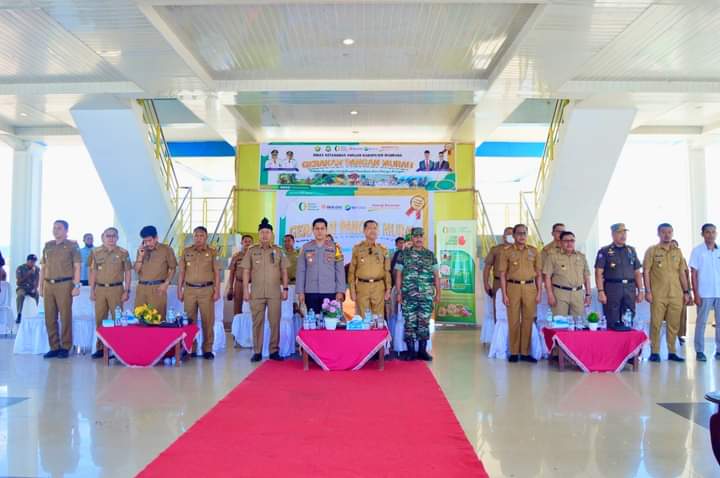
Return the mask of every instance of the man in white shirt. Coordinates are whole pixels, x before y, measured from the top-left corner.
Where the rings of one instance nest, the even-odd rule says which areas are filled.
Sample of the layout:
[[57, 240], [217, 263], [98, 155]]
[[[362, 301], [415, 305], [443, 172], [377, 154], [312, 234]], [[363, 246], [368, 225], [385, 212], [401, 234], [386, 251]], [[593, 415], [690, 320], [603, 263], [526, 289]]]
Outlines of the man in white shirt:
[[[720, 251], [716, 243], [716, 225], [707, 223], [702, 226], [702, 235], [705, 241], [693, 249], [690, 259], [690, 263], [692, 282], [695, 293], [695, 303], [698, 307], [698, 313], [695, 330], [694, 339], [697, 361], [707, 361], [704, 352], [704, 346], [705, 330], [710, 310], [714, 309], [716, 324], [720, 318]], [[715, 342], [716, 346], [715, 359], [720, 361], [720, 327], [715, 327]]]

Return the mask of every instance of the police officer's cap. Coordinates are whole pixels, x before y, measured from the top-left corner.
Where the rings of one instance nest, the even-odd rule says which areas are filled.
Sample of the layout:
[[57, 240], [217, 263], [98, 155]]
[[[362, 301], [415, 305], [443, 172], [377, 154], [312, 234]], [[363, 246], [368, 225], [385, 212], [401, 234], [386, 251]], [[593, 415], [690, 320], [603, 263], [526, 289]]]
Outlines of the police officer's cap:
[[141, 238], [156, 237], [158, 235], [156, 227], [151, 225], [150, 225], [143, 227], [140, 232], [140, 234]]
[[612, 233], [627, 231], [630, 229], [627, 229], [624, 223], [617, 223], [612, 225], [611, 224], [611, 229]]
[[411, 236], [413, 237], [420, 236], [424, 236], [424, 231], [422, 227], [416, 227], [411, 229]]
[[273, 231], [273, 226], [270, 224], [268, 219], [267, 218], [263, 218], [260, 224], [259, 223], [258, 231], [265, 229], [267, 229], [271, 231]]

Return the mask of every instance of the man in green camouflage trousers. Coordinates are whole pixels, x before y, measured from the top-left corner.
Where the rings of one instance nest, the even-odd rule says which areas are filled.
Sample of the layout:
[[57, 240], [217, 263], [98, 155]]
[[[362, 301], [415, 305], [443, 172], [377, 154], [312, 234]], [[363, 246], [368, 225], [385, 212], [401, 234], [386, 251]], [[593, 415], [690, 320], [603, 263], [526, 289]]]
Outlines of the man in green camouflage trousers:
[[[413, 228], [411, 233], [412, 237], [412, 247], [403, 251], [399, 256], [395, 266], [396, 282], [398, 289], [397, 301], [402, 307], [404, 322], [404, 338], [408, 350], [402, 356], [402, 360], [413, 360], [417, 358], [426, 361], [432, 360], [426, 349], [429, 336], [429, 324], [435, 303], [439, 303], [440, 295], [440, 281], [437, 261], [433, 252], [423, 246], [424, 233], [422, 228]], [[415, 344], [418, 340], [418, 350], [416, 355]]]

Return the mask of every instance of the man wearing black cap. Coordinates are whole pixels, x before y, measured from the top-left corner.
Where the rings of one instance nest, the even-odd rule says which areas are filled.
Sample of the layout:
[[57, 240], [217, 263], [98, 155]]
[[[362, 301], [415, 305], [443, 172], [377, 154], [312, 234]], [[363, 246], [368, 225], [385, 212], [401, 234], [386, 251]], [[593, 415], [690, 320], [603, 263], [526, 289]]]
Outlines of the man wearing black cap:
[[287, 272], [288, 260], [282, 249], [273, 244], [273, 228], [266, 217], [258, 227], [260, 243], [251, 247], [242, 260], [241, 266], [243, 270], [243, 282], [245, 286], [245, 297], [250, 297], [253, 327], [253, 345], [254, 353], [250, 361], [257, 362], [262, 359], [262, 351], [264, 336], [264, 326], [266, 309], [271, 333], [269, 346], [270, 354], [270, 359], [281, 361], [279, 353], [279, 333], [281, 314], [281, 302], [288, 299], [288, 276]]
[[138, 276], [138, 286], [136, 292], [135, 308], [142, 305], [149, 305], [158, 310], [162, 318], [166, 318], [167, 300], [167, 292], [177, 267], [177, 262], [175, 254], [172, 248], [159, 242], [157, 235], [157, 229], [153, 226], [146, 226], [141, 229], [140, 234], [143, 243], [138, 250], [134, 268]]
[[26, 263], [19, 266], [16, 270], [16, 294], [17, 314], [16, 323], [20, 323], [23, 305], [26, 296], [33, 298], [38, 304], [38, 293], [37, 291], [39, 279], [39, 268], [36, 266], [37, 258], [34, 254], [27, 255]]

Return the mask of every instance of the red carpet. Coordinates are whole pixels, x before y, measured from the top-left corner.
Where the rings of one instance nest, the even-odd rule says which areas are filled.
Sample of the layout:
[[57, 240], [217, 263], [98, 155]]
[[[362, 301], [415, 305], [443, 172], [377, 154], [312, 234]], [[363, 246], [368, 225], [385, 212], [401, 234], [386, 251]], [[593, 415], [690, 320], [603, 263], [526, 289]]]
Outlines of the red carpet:
[[249, 376], [140, 473], [140, 477], [295, 477], [302, 476], [325, 477], [487, 477], [486, 472], [460, 427], [445, 397], [430, 371], [423, 363], [388, 362], [384, 373], [373, 368], [374, 362], [359, 372], [323, 372], [315, 368], [303, 373], [301, 361], [289, 361], [282, 363], [266, 363]]

